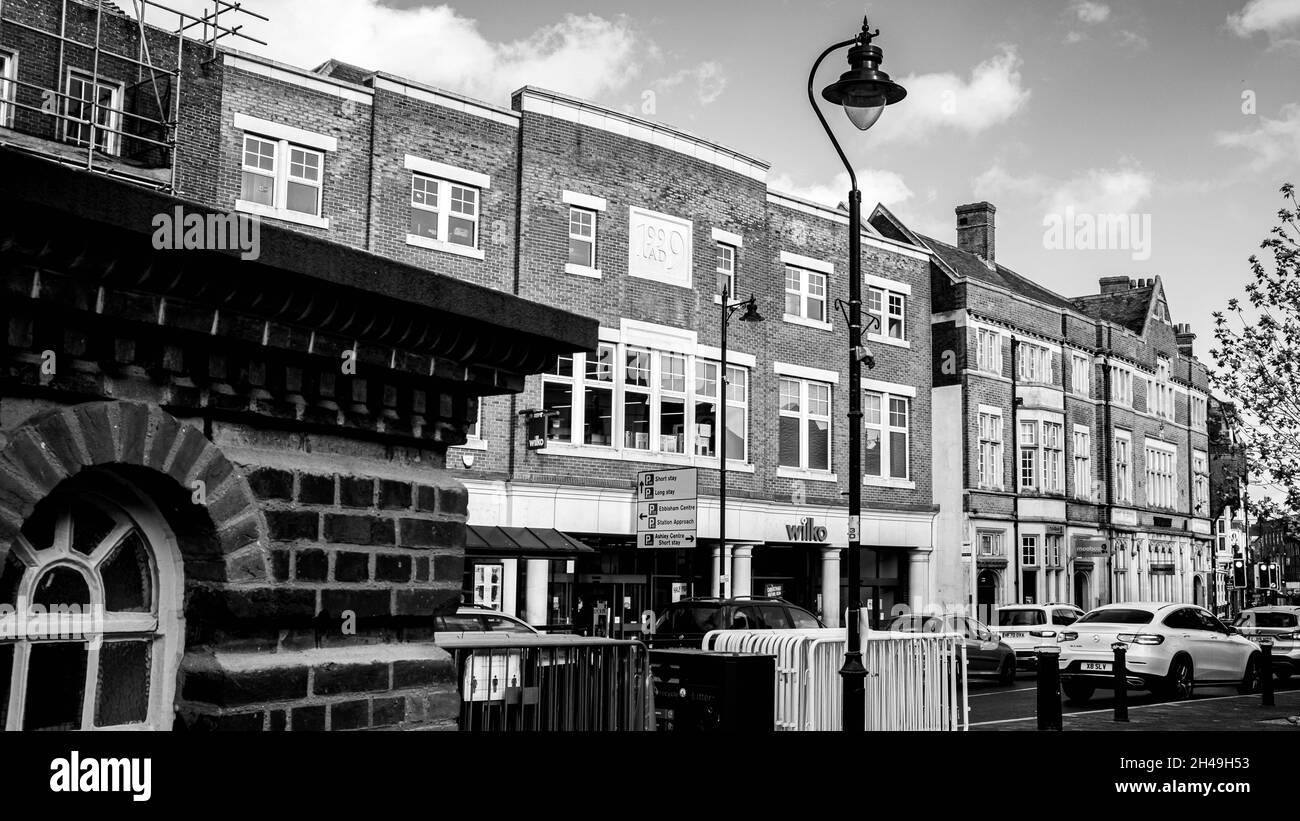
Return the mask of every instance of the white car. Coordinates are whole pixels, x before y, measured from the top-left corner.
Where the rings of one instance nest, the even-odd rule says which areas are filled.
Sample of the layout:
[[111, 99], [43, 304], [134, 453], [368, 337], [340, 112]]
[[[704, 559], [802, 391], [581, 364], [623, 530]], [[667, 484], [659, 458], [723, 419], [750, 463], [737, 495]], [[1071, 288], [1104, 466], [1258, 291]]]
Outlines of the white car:
[[1060, 631], [1072, 624], [1084, 615], [1084, 611], [1074, 605], [1061, 603], [1005, 605], [996, 609], [992, 627], [1015, 652], [1018, 667], [1033, 669], [1037, 663], [1036, 648], [1045, 644], [1055, 644]]
[[1274, 674], [1284, 681], [1300, 670], [1300, 606], [1262, 606], [1243, 610], [1237, 615], [1234, 625], [1243, 635], [1253, 640], [1267, 635], [1274, 641], [1271, 653]]
[[1224, 624], [1203, 608], [1183, 603], [1157, 603], [1145, 602], [1110, 604], [1088, 612], [1059, 636], [1059, 662], [1063, 691], [1072, 703], [1086, 702], [1098, 688], [1107, 689], [1113, 687], [1113, 642], [1126, 643], [1126, 682], [1129, 687], [1150, 690], [1169, 699], [1188, 699], [1197, 685], [1236, 685], [1243, 694], [1255, 691], [1259, 687], [1260, 647]]
[[456, 639], [477, 636], [485, 636], [491, 633], [502, 634], [536, 635], [542, 632], [518, 618], [493, 609], [479, 606], [461, 606], [454, 615], [436, 616], [434, 639], [435, 643], [445, 639]]

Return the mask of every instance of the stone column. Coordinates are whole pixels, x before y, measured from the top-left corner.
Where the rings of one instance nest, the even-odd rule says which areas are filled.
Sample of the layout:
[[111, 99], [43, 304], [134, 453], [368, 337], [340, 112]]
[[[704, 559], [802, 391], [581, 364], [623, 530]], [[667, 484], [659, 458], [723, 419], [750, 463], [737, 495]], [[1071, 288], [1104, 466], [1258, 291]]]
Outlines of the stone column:
[[747, 596], [752, 594], [752, 572], [751, 565], [753, 545], [735, 545], [731, 547], [732, 558], [732, 573], [731, 596]]
[[932, 550], [928, 548], [914, 548], [908, 553], [909, 565], [909, 578], [908, 601], [913, 612], [924, 612], [924, 608], [933, 601], [933, 595], [931, 590], [930, 567], [930, 557]]
[[541, 626], [548, 623], [549, 604], [548, 600], [549, 582], [549, 561], [544, 559], [528, 559], [526, 580], [524, 618], [530, 625]]
[[822, 618], [827, 627], [837, 627], [841, 626], [840, 581], [840, 547], [822, 547]]

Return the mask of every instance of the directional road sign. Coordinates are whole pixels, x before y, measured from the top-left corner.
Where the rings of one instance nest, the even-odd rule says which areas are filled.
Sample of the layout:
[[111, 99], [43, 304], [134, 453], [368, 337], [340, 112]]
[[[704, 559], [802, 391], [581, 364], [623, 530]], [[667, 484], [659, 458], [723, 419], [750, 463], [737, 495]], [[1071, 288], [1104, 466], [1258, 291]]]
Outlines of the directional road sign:
[[636, 527], [638, 548], [688, 548], [696, 546], [697, 517], [697, 470], [693, 468], [644, 471], [639, 473], [636, 491]]

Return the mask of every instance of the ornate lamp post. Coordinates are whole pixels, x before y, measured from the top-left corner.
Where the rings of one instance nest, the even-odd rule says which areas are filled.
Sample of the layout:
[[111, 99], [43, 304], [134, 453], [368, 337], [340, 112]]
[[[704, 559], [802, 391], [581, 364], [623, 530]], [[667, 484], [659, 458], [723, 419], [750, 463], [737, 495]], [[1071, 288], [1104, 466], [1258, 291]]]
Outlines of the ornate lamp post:
[[861, 449], [862, 425], [860, 370], [862, 361], [870, 359], [871, 354], [861, 343], [861, 276], [860, 265], [861, 197], [855, 173], [812, 94], [815, 75], [823, 59], [834, 51], [848, 46], [849, 69], [839, 80], [822, 89], [822, 96], [830, 103], [843, 106], [846, 114], [855, 127], [865, 131], [879, 119], [886, 106], [902, 101], [907, 91], [878, 68], [883, 58], [881, 49], [871, 42], [880, 32], [871, 30], [864, 16], [862, 31], [855, 38], [830, 45], [816, 60], [809, 75], [808, 88], [809, 101], [847, 171], [851, 182], [849, 197], [849, 295], [848, 306], [849, 346], [849, 501], [847, 650], [841, 673], [843, 680], [843, 729], [848, 732], [862, 732], [865, 728], [865, 681], [867, 672], [862, 662], [859, 616], [860, 582]]

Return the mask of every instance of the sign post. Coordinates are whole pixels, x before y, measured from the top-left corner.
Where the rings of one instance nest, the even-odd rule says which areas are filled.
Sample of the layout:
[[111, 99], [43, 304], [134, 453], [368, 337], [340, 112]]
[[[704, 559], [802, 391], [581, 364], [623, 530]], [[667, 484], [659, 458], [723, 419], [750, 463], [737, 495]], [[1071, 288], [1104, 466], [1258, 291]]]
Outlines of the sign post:
[[644, 471], [638, 474], [636, 493], [636, 524], [637, 546], [644, 548], [692, 548], [696, 546], [697, 528], [697, 470], [693, 468]]

